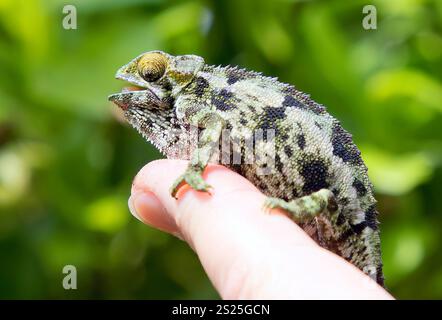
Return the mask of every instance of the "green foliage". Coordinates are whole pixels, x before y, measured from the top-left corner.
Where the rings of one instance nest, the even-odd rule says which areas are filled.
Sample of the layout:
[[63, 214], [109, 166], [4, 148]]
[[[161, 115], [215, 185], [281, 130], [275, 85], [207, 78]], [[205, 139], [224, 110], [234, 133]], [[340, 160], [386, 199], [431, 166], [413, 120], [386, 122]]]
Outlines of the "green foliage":
[[[64, 1], [24, 0], [1, 0], [0, 8], [0, 298], [210, 298], [217, 297], [193, 252], [181, 241], [143, 225], [129, 215], [127, 201], [133, 176], [147, 162], [160, 157], [137, 133], [122, 122], [115, 107], [107, 101], [107, 95], [120, 90], [122, 84], [113, 79], [116, 68], [143, 51], [159, 49], [175, 54], [193, 53], [203, 56], [210, 64], [236, 64], [274, 76], [293, 84], [327, 107], [353, 135], [367, 163], [378, 196], [387, 287], [397, 298], [442, 298], [442, 203], [439, 198], [442, 191], [442, 58], [442, 2], [436, 0], [372, 1], [378, 12], [378, 30], [364, 30], [361, 26], [363, 1], [216, 1], [117, 0], [69, 1], [77, 7], [78, 30], [62, 29]], [[61, 286], [63, 265], [74, 264], [78, 271], [78, 291], [66, 291]]]

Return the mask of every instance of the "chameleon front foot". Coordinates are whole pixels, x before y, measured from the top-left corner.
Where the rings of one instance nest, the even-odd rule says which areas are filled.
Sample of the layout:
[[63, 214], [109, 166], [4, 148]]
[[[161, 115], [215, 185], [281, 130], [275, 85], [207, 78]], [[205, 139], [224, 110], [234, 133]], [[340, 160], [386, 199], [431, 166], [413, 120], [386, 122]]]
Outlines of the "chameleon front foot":
[[290, 201], [286, 201], [282, 199], [269, 197], [265, 200], [264, 207], [272, 209], [276, 208], [280, 208], [288, 212], [293, 220], [298, 223], [308, 222], [316, 216], [326, 210], [333, 212], [337, 210], [336, 202], [334, 196], [330, 190], [322, 189], [307, 196], [306, 196]]
[[208, 192], [211, 187], [202, 177], [202, 173], [198, 170], [187, 169], [186, 172], [177, 179], [172, 186], [170, 190], [172, 196], [175, 198], [178, 191], [184, 184], [188, 184], [191, 188], [197, 191]]

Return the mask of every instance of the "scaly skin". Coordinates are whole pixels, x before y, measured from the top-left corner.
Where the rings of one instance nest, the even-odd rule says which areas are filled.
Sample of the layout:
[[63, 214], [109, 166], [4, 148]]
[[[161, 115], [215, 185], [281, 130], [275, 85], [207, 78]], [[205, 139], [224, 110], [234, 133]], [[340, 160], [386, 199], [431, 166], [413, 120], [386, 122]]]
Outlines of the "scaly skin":
[[[138, 90], [114, 94], [108, 98], [122, 108], [129, 123], [169, 158], [190, 159], [188, 168], [170, 189], [174, 197], [178, 189], [187, 182], [194, 190], [207, 191], [210, 187], [201, 176], [206, 165], [218, 157], [219, 142], [231, 142], [234, 152], [230, 155], [228, 147], [221, 150], [222, 163], [247, 178], [269, 197], [264, 205], [270, 208], [283, 208], [320, 245], [338, 254], [355, 265], [379, 283], [383, 284], [379, 231], [372, 187], [359, 151], [352, 141], [351, 135], [343, 129], [338, 121], [326, 112], [325, 108], [292, 86], [254, 72], [234, 67], [216, 67], [205, 64], [203, 58], [193, 55], [175, 56], [159, 51], [152, 51], [139, 56], [118, 70], [116, 77], [138, 86]], [[199, 135], [197, 144], [190, 142]], [[254, 148], [250, 154], [250, 140]]]

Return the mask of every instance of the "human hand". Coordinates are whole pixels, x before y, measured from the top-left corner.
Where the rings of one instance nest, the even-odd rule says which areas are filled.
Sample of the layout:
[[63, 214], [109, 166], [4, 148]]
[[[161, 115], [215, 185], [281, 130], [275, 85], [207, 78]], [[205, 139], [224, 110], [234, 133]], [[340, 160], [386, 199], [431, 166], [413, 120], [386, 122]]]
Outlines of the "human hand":
[[134, 181], [129, 204], [132, 214], [144, 223], [177, 236], [187, 242], [197, 254], [208, 276], [223, 299], [393, 299], [388, 293], [358, 269], [340, 257], [316, 244], [305, 232], [281, 211], [264, 209], [263, 205], [265, 197], [258, 189], [245, 178], [222, 166], [209, 164], [204, 173], [204, 178], [213, 188], [209, 194], [194, 191], [187, 186], [182, 187], [177, 194], [178, 201], [172, 197], [169, 190], [176, 177], [186, 170], [187, 162], [178, 160], [160, 160], [149, 163], [139, 172]]

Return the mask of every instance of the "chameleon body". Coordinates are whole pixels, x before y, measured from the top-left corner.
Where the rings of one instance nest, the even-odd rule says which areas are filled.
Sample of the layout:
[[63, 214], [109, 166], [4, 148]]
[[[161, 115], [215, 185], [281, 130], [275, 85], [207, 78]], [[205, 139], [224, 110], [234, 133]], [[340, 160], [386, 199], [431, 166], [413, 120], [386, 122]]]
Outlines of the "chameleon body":
[[[196, 190], [207, 191], [210, 187], [202, 177], [203, 170], [215, 155], [226, 129], [229, 133], [229, 139], [236, 149], [240, 160], [225, 164], [248, 179], [268, 197], [265, 206], [284, 210], [319, 244], [348, 260], [383, 286], [383, 279], [376, 202], [363, 160], [349, 133], [320, 105], [292, 86], [255, 72], [233, 67], [217, 67], [205, 64], [203, 58], [193, 55], [173, 56], [160, 51], [152, 51], [140, 55], [118, 70], [116, 76], [136, 86], [110, 96], [109, 99], [122, 108], [129, 123], [169, 158], [190, 159], [188, 168], [172, 187], [171, 192], [174, 197], [180, 186], [186, 183]], [[249, 137], [254, 137], [253, 146], [255, 150], [273, 150], [273, 163], [271, 173], [262, 174], [262, 160], [247, 161], [246, 142]], [[199, 137], [197, 144], [192, 146], [188, 141], [192, 131], [196, 130]], [[264, 131], [264, 135], [257, 139], [252, 132]]]

